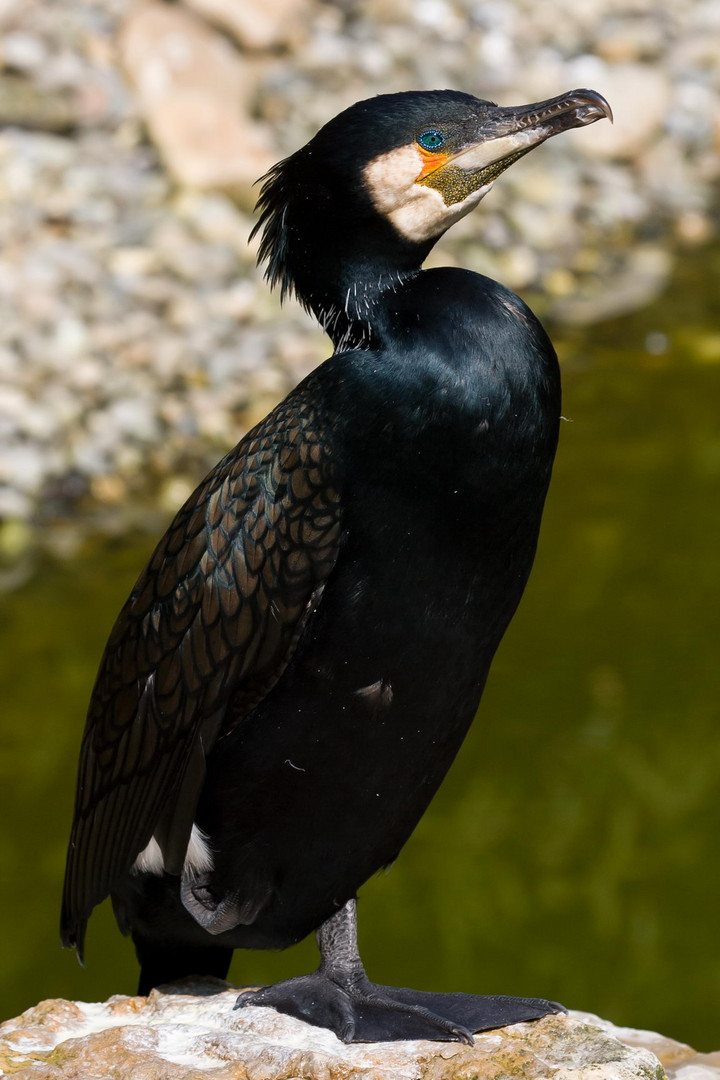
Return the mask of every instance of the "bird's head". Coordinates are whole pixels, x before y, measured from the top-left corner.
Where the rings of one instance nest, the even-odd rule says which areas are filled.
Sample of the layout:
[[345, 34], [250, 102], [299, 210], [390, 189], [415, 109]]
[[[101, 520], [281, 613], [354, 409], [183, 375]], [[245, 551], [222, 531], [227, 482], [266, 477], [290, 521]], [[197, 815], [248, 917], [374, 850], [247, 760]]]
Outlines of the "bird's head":
[[611, 116], [609, 105], [599, 94], [589, 90], [577, 90], [550, 100], [519, 107], [502, 107], [470, 96], [447, 91], [434, 94], [405, 95], [403, 123], [386, 136], [387, 148], [366, 158], [362, 167], [363, 183], [377, 211], [388, 219], [403, 238], [419, 242], [436, 239], [477, 204], [504, 170], [536, 146], [560, 132]]
[[305, 147], [273, 168], [265, 178], [258, 205], [261, 215], [256, 229], [263, 230], [259, 257], [267, 261], [267, 278], [285, 292], [294, 287], [302, 300], [312, 307], [311, 291], [326, 276], [340, 287], [363, 280], [368, 272], [389, 273], [418, 268], [434, 243], [449, 227], [475, 207], [506, 168], [535, 147], [560, 132], [612, 116], [608, 103], [596, 91], [579, 89], [542, 102], [507, 108], [463, 93], [447, 90], [381, 95], [355, 104], [327, 123]]

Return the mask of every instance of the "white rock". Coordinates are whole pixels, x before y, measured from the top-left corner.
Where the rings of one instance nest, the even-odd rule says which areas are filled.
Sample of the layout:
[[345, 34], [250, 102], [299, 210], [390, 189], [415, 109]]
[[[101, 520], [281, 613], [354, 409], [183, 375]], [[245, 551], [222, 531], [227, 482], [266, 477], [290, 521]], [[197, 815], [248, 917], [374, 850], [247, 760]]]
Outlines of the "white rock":
[[0, 519], [24, 519], [30, 517], [33, 509], [33, 502], [28, 496], [17, 489], [17, 487], [0, 484]]
[[69, 315], [61, 318], [56, 325], [52, 347], [56, 353], [59, 363], [69, 363], [81, 356], [87, 345], [88, 339], [87, 327], [81, 319]]
[[33, 70], [39, 68], [47, 58], [47, 48], [41, 39], [31, 34], [19, 30], [15, 32], [5, 34], [0, 44], [0, 49], [5, 65], [23, 70]]
[[17, 444], [4, 447], [0, 451], [0, 483], [6, 483], [10, 481], [24, 494], [32, 495], [40, 489], [46, 474], [44, 455], [38, 446], [31, 444]]
[[472, 1076], [478, 1080], [497, 1080], [501, 1077], [521, 1076], [526, 1080], [657, 1080], [664, 1075], [660, 1061], [665, 1063], [669, 1080], [719, 1080], [720, 1054], [704, 1055], [652, 1033], [618, 1029], [598, 1018], [576, 1013], [478, 1035], [475, 1046], [421, 1041], [344, 1045], [331, 1033], [261, 1007], [234, 1011], [236, 990], [205, 996], [153, 992], [148, 999], [117, 996], [102, 1004], [47, 1001], [0, 1026], [0, 1056], [13, 1073], [34, 1062], [39, 1075], [59, 1080], [111, 1076], [123, 1080], [142, 1075], [143, 1080], [189, 1080], [200, 1076], [229, 1080], [248, 1078], [301, 1077], [305, 1080], [345, 1080], [349, 1077], [373, 1076], [373, 1080], [415, 1080], [432, 1075], [433, 1080]]
[[0, 27], [10, 24], [21, 12], [27, 0], [0, 0]]
[[159, 429], [155, 412], [155, 401], [147, 398], [122, 398], [115, 401], [108, 407], [107, 414], [108, 420], [121, 434], [131, 436], [136, 439], [147, 441], [153, 441], [159, 437]]

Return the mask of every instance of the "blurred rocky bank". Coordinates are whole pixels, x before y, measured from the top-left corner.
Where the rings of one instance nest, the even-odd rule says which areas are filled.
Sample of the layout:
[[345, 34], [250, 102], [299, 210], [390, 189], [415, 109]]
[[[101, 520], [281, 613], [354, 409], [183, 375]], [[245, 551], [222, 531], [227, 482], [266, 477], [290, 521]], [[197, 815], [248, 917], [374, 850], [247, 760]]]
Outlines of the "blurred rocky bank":
[[704, 243], [715, 233], [720, 150], [720, 7], [712, 0], [641, 0], [630, 6], [611, 0], [535, 2], [531, 0], [188, 0], [172, 3], [105, 0], [0, 0], [0, 554], [10, 563], [42, 535], [70, 551], [90, 513], [121, 529], [149, 491], [163, 514], [180, 503], [205, 469], [327, 353], [327, 341], [298, 307], [289, 303], [282, 315], [254, 265], [255, 249], [249, 243], [255, 180], [277, 159], [299, 147], [327, 118], [357, 99], [380, 92], [427, 87], [455, 87], [507, 104], [537, 100], [577, 86], [592, 86], [609, 98], [617, 120], [555, 139], [505, 175], [488, 200], [441, 243], [435, 262], [455, 262], [497, 277], [522, 293], [542, 315], [568, 323], [585, 324], [643, 305], [661, 290], [682, 247]]
[[117, 996], [101, 1004], [49, 1000], [0, 1025], [0, 1074], [35, 1080], [138, 1078], [145, 1080], [187, 1080], [200, 1076], [213, 1080], [359, 1080], [365, 1076], [381, 1080], [504, 1080], [518, 1076], [526, 1080], [719, 1080], [720, 1053], [697, 1054], [689, 1047], [651, 1032], [620, 1028], [590, 1015], [576, 1012], [476, 1035], [474, 1046], [426, 1041], [344, 1045], [331, 1033], [262, 1007], [233, 1011], [238, 991], [207, 993], [203, 996], [153, 991], [147, 999]]

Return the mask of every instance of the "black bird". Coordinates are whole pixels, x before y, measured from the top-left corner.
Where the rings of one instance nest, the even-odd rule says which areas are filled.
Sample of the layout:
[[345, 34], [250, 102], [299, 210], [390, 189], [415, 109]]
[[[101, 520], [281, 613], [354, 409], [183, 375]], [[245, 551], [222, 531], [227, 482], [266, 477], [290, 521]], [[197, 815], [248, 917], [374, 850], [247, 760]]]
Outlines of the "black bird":
[[224, 457], [179, 511], [119, 615], [100, 664], [83, 739], [62, 912], [62, 941], [82, 954], [86, 922], [94, 906], [110, 893], [120, 929], [132, 935], [142, 968], [140, 991], [190, 973], [226, 976], [233, 948], [282, 949], [316, 929], [322, 960], [317, 972], [239, 996], [238, 1005], [270, 1005], [357, 1041], [423, 1038], [472, 1040], [471, 1032], [538, 1017], [562, 1008], [544, 1000], [414, 992], [369, 983], [357, 951], [354, 901], [362, 883], [397, 857], [447, 772], [476, 712], [493, 655], [521, 597], [532, 563], [558, 435], [561, 390], [555, 353], [540, 323], [517, 296], [493, 280], [462, 269], [420, 269], [433, 244], [452, 224], [476, 206], [510, 163], [559, 132], [612, 115], [602, 96], [580, 89], [544, 102], [511, 109], [448, 90], [387, 95], [358, 103], [329, 122], [308, 144], [269, 172], [260, 193], [261, 253], [270, 283], [297, 295], [330, 335], [336, 351]]

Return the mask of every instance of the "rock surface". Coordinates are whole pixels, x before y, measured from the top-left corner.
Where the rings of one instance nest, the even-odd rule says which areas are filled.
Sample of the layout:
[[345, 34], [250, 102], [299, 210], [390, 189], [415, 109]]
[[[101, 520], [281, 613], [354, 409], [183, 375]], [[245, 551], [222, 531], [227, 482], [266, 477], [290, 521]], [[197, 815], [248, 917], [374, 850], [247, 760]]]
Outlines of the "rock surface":
[[129, 1078], [145, 1080], [184, 1080], [200, 1076], [213, 1080], [354, 1080], [365, 1076], [381, 1080], [509, 1080], [665, 1080], [719, 1080], [720, 1054], [698, 1055], [688, 1047], [655, 1034], [619, 1028], [588, 1014], [574, 1013], [479, 1035], [473, 1048], [453, 1043], [413, 1042], [344, 1045], [331, 1033], [260, 1007], [233, 1011], [237, 990], [214, 993], [208, 985], [203, 996], [153, 991], [148, 999], [117, 996], [100, 1005], [48, 1000], [0, 1026], [0, 1074], [33, 1080]]

